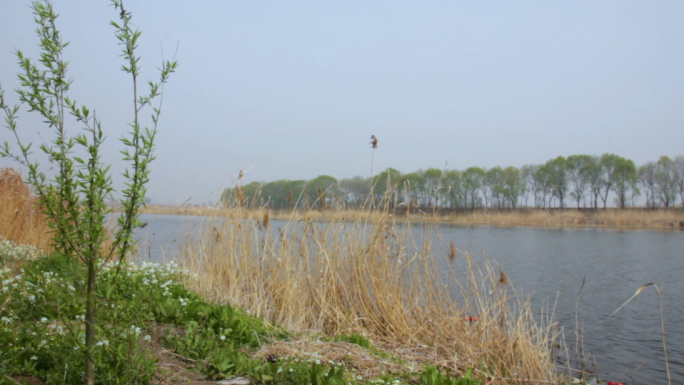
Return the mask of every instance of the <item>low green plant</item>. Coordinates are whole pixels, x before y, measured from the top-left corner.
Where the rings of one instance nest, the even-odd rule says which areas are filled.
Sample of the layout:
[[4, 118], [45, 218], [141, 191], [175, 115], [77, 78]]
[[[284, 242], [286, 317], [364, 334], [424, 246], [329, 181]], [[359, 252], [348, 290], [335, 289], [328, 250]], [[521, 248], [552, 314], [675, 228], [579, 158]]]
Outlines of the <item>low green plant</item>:
[[371, 348], [371, 343], [369, 339], [362, 335], [357, 333], [352, 333], [350, 334], [341, 334], [335, 337], [335, 341], [343, 341], [355, 344], [362, 347], [367, 348]]
[[[30, 375], [45, 379], [47, 383], [66, 384], [84, 381], [83, 343], [85, 339], [84, 321], [86, 310], [86, 299], [79, 294], [65, 258], [60, 264], [58, 258], [36, 255], [26, 258], [25, 248], [12, 246], [9, 242], [1, 242], [0, 259], [10, 265], [19, 261], [24, 266], [20, 269], [0, 268], [0, 367], [0, 383], [15, 383], [7, 379], [17, 375]], [[142, 265], [125, 265], [121, 270], [117, 280], [113, 280], [117, 265], [102, 265], [100, 279], [108, 284], [99, 284], [95, 293], [98, 298], [94, 320], [98, 337], [90, 355], [96, 368], [96, 382], [107, 384], [147, 383], [155, 371], [156, 358], [140, 347], [150, 337], [145, 335], [146, 325], [158, 323], [150, 301], [150, 293], [157, 293], [176, 302], [180, 309], [194, 302], [201, 302], [206, 308], [210, 305], [182, 288], [183, 273], [174, 266]]]
[[472, 378], [472, 369], [467, 370], [462, 377], [453, 378], [447, 373], [442, 373], [440, 370], [433, 366], [427, 366], [420, 376], [419, 383], [421, 385], [483, 385], [482, 381]]
[[325, 366], [316, 363], [312, 363], [310, 369], [310, 381], [311, 385], [340, 385], [346, 382], [344, 377], [345, 369], [344, 367], [337, 367], [333, 366], [329, 368]]
[[287, 333], [277, 328], [267, 326], [259, 319], [246, 314], [241, 309], [237, 309], [228, 304], [208, 304], [204, 303], [194, 307], [192, 312], [193, 320], [183, 324], [184, 328], [182, 332], [176, 330], [168, 329], [162, 340], [163, 345], [183, 356], [199, 362], [199, 370], [211, 379], [221, 379], [234, 374], [246, 374], [264, 381], [272, 378], [268, 364], [262, 361], [248, 358], [246, 354], [238, 349], [257, 348], [265, 337], [286, 337]]

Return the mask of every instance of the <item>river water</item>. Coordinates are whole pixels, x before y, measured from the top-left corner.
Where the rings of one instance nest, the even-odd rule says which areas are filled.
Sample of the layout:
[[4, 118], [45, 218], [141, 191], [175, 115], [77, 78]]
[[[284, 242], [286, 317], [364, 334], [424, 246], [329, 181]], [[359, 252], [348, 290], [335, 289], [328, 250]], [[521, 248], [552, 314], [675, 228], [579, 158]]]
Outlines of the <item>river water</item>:
[[[652, 282], [662, 287], [662, 303], [668, 358], [673, 384], [684, 384], [684, 232], [622, 231], [599, 229], [562, 229], [467, 227], [443, 225], [432, 232], [433, 241], [445, 247], [452, 241], [459, 250], [469, 250], [472, 255], [482, 255], [502, 269], [519, 294], [530, 295], [534, 309], [540, 310], [542, 306], [556, 303], [555, 317], [559, 324], [564, 326], [566, 339], [574, 340], [576, 297], [584, 280], [577, 312], [580, 326], [583, 330], [584, 349], [594, 357], [597, 366], [593, 370], [601, 379], [632, 384], [667, 384], [659, 312], [658, 295], [652, 286], [647, 288], [615, 315], [609, 316], [632, 296], [641, 285]], [[178, 252], [178, 245], [196, 233], [203, 219], [196, 217], [143, 215], [141, 221], [149, 224], [136, 235], [141, 239], [140, 250], [143, 259], [162, 261], [174, 259]], [[276, 228], [283, 223], [273, 220], [272, 227]]]

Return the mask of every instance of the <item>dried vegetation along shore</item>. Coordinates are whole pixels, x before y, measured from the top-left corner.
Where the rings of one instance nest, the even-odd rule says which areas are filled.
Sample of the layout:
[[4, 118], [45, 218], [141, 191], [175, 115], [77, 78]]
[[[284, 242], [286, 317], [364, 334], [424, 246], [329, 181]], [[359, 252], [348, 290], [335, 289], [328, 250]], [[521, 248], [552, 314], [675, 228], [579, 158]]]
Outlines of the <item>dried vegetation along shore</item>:
[[[495, 209], [453, 210], [414, 209], [407, 214], [403, 209], [387, 211], [396, 220], [408, 220], [415, 223], [441, 223], [467, 226], [532, 227], [558, 228], [563, 227], [581, 227], [667, 230], [684, 229], [684, 209], [609, 209], [605, 210], [547, 209], [526, 208], [499, 210]], [[271, 219], [287, 220], [296, 219], [320, 221], [346, 221], [369, 220], [373, 217], [382, 215], [383, 211], [372, 211], [361, 209], [299, 210], [294, 217], [291, 210], [273, 210], [261, 208], [255, 208], [239, 214], [253, 218], [262, 218], [267, 211]], [[184, 207], [151, 205], [144, 209], [144, 213], [159, 215], [223, 216], [228, 217], [235, 215], [234, 208]]]
[[[199, 276], [193, 288], [208, 298], [235, 304], [294, 333], [334, 336], [346, 334], [364, 335], [402, 361], [413, 365], [436, 364], [456, 373], [475, 367], [498, 379], [498, 383], [518, 383], [529, 380], [553, 381], [556, 375], [552, 356], [558, 330], [550, 317], [540, 322], [539, 314], [534, 315], [528, 302], [518, 296], [503, 274], [485, 261], [474, 262], [466, 252], [452, 250], [446, 253], [431, 248], [432, 225], [425, 224], [420, 236], [411, 233], [408, 218], [398, 219], [387, 211], [380, 211], [367, 215], [326, 217], [327, 221], [314, 221], [315, 211], [302, 215], [294, 212], [283, 227], [270, 229], [270, 212], [235, 208], [221, 212], [205, 221], [201, 238], [187, 245], [180, 258], [181, 265]], [[294, 346], [280, 346], [280, 351], [298, 351]]]
[[30, 245], [42, 250], [48, 246], [50, 239], [49, 229], [46, 223], [45, 217], [36, 203], [31, 197], [29, 188], [23, 181], [21, 175], [16, 171], [10, 168], [0, 169], [0, 196], [2, 200], [0, 207], [0, 235], [5, 238], [17, 244]]

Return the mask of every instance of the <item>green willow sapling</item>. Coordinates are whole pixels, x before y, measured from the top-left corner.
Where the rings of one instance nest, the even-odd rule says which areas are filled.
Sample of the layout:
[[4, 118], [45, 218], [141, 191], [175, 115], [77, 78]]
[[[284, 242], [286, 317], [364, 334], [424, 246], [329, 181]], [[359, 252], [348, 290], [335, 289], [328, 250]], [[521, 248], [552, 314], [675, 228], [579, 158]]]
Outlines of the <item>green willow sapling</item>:
[[[21, 71], [18, 75], [20, 87], [16, 90], [20, 104], [28, 106], [30, 112], [37, 112], [47, 124], [53, 135], [52, 142], [38, 146], [56, 167], [55, 176], [48, 178], [38, 163], [31, 159], [31, 143], [25, 144], [21, 141], [17, 128], [17, 116], [19, 105], [10, 106], [5, 103], [4, 92], [0, 86], [0, 108], [4, 109], [6, 127], [13, 132], [19, 149], [18, 153], [13, 152], [6, 141], [0, 155], [19, 161], [28, 171], [27, 180], [32, 186], [52, 231], [53, 256], [70, 260], [80, 260], [87, 269], [87, 276], [79, 278], [78, 286], [84, 289], [86, 297], [85, 334], [85, 383], [92, 384], [95, 378], [94, 362], [91, 356], [95, 341], [94, 311], [98, 269], [102, 262], [113, 259], [123, 263], [135, 243], [132, 237], [133, 229], [139, 225], [138, 213], [146, 192], [145, 186], [149, 179], [149, 163], [154, 160], [153, 149], [160, 113], [163, 85], [178, 66], [175, 60], [162, 62], [158, 82], [149, 82], [149, 93], [138, 96], [139, 58], [135, 53], [141, 32], [131, 28], [131, 13], [125, 10], [121, 1], [111, 0], [119, 20], [111, 22], [122, 50], [125, 63], [121, 69], [132, 76], [134, 110], [130, 133], [121, 139], [124, 146], [123, 155], [129, 166], [124, 173], [126, 188], [121, 191], [122, 214], [118, 216], [118, 223], [111, 236], [111, 246], [103, 247], [105, 241], [110, 240], [105, 224], [106, 215], [113, 210], [105, 203], [114, 191], [108, 167], [100, 158], [100, 149], [104, 139], [101, 123], [85, 105], [79, 105], [68, 96], [71, 81], [67, 76], [68, 63], [63, 57], [64, 43], [56, 26], [57, 16], [50, 1], [34, 1], [31, 6], [38, 26], [37, 31], [41, 53], [37, 62], [25, 57], [21, 51], [15, 52]], [[82, 132], [74, 136], [66, 135], [67, 115], [71, 115], [76, 122], [85, 126]], [[152, 108], [151, 128], [145, 127], [140, 122], [140, 112], [146, 107]], [[84, 157], [76, 156], [77, 149], [88, 155]], [[156, 108], [150, 104], [158, 98], [160, 103]]]

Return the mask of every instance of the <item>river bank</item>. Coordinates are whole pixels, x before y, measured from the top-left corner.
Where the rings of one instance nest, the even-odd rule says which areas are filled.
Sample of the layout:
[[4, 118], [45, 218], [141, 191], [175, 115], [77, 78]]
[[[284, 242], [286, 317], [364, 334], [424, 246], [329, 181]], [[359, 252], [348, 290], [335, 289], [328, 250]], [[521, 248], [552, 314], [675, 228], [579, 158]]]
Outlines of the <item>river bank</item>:
[[[576, 354], [577, 339], [566, 342], [552, 312], [540, 315], [525, 296], [519, 296], [506, 275], [509, 270], [482, 260], [474, 261], [470, 253], [451, 243], [439, 250], [423, 240], [443, 237], [437, 225], [407, 226], [411, 219], [393, 212], [361, 214], [326, 210], [289, 214], [289, 222], [273, 222], [278, 213], [261, 210], [230, 209], [197, 219], [201, 226], [189, 243], [179, 239], [177, 279], [160, 273], [168, 268], [125, 269], [127, 279], [113, 289], [119, 299], [103, 301], [103, 315], [120, 318], [115, 309], [144, 309], [125, 316], [136, 317], [136, 336], [151, 336], [140, 343], [163, 354], [155, 359], [141, 358], [149, 376], [163, 364], [175, 365], [192, 363], [189, 371], [203, 379], [236, 374], [247, 374], [254, 383], [331, 384], [325, 377], [355, 384], [386, 383], [409, 384], [482, 384], [488, 377], [501, 384], [536, 383], [563, 383], [570, 380], [558, 376], [559, 360], [574, 376], [579, 376], [569, 354]], [[45, 314], [45, 328], [54, 328], [61, 321], [48, 313], [36, 313], [30, 297], [40, 298], [33, 281], [15, 278], [18, 285], [4, 301], [12, 306], [16, 328], [6, 328], [6, 342]], [[80, 298], [64, 291], [71, 278], [46, 255], [35, 265], [20, 266], [11, 257], [3, 258], [2, 265], [15, 277], [21, 268], [36, 275], [51, 273], [50, 297], [41, 299], [46, 310], [58, 300], [78, 311]], [[36, 329], [38, 336], [22, 335], [24, 346], [32, 348], [18, 357], [27, 360], [53, 360], [49, 369], [55, 373], [67, 363], [51, 356], [38, 337], [47, 330]], [[103, 340], [134, 352], [135, 340], [129, 333], [126, 340], [116, 340], [114, 335]], [[130, 328], [131, 320], [108, 318], [101, 321], [118, 329]], [[145, 216], [141, 230], [156, 232], [153, 218]], [[68, 352], [72, 341], [59, 336], [57, 350]], [[13, 362], [11, 375], [27, 374], [20, 361]], [[219, 328], [208, 334], [205, 327], [217, 324], [233, 331], [222, 334]], [[64, 355], [70, 368], [78, 368], [75, 356]], [[238, 323], [223, 323], [224, 315]], [[467, 380], [461, 377], [470, 373], [477, 379]], [[105, 284], [100, 297], [108, 298]], [[165, 290], [165, 281], [175, 289]], [[4, 226], [20, 222], [6, 220]], [[51, 375], [38, 371], [38, 377]]]
[[[239, 209], [240, 215], [263, 221], [264, 218], [301, 221], [367, 221], [386, 214], [397, 220], [419, 223], [437, 223], [464, 226], [529, 227], [552, 228], [576, 227], [622, 229], [648, 229], [658, 231], [684, 230], [684, 209], [600, 209], [596, 210], [584, 209], [541, 209], [531, 208], [509, 209], [463, 209], [455, 210], [441, 209], [437, 210], [413, 208], [407, 211], [402, 208], [376, 211], [359, 209], [341, 209], [335, 208], [300, 210], [275, 210], [260, 208], [247, 210]], [[159, 215], [182, 215], [230, 217], [236, 215], [238, 209], [195, 206], [184, 207], [156, 205], [150, 205], [143, 209], [143, 213]]]
[[[678, 295], [684, 288], [680, 277], [682, 270], [681, 252], [684, 248], [682, 232], [633, 230], [627, 231], [588, 228], [472, 227], [413, 223], [409, 226], [397, 220], [399, 230], [412, 229], [412, 241], [397, 232], [388, 221], [390, 230], [381, 234], [391, 240], [396, 235], [404, 240], [404, 255], [415, 256], [414, 251], [431, 250], [438, 270], [455, 298], [460, 298], [461, 291], [458, 285], [468, 282], [466, 253], [472, 255], [475, 265], [487, 260], [503, 271], [509, 284], [519, 298], [530, 298], [535, 315], [552, 305], [557, 325], [563, 328], [565, 337], [574, 340], [576, 330], [583, 336], [581, 350], [591, 358], [584, 366], [601, 378], [629, 384], [667, 383], [658, 309], [659, 298], [652, 286], [648, 288], [615, 315], [610, 315], [633, 295], [640, 285], [650, 282], [663, 284], [662, 303], [668, 352], [673, 378], [684, 376], [684, 367], [676, 357], [681, 357], [682, 336], [673, 325], [684, 322]], [[282, 299], [293, 293], [269, 293], [269, 288], [258, 284], [258, 279], [250, 284], [247, 278], [277, 274], [279, 282], [292, 273], [284, 271], [291, 258], [281, 258], [271, 249], [281, 246], [282, 233], [287, 242], [300, 241], [305, 231], [310, 241], [312, 227], [320, 242], [304, 243], [303, 256], [299, 253], [299, 242], [294, 250], [300, 263], [309, 255], [311, 260], [322, 258], [322, 267], [332, 266], [329, 275], [336, 276], [334, 267], [344, 263], [346, 256], [322, 241], [335, 233], [345, 240], [354, 225], [347, 222], [300, 221], [290, 222], [270, 219], [265, 227], [261, 218], [228, 220], [223, 228], [225, 219], [200, 216], [154, 215], [145, 214], [140, 219], [148, 225], [139, 231], [140, 239], [150, 239], [141, 248], [145, 259], [154, 261], [183, 260], [188, 257], [187, 246], [191, 244], [196, 259], [211, 258], [217, 264], [206, 262], [209, 270], [226, 259], [248, 259], [252, 256], [275, 261], [263, 263], [270, 267], [262, 272], [236, 264], [235, 271], [227, 273], [220, 269], [211, 274], [217, 281], [232, 282], [235, 290], [231, 295], [239, 300], [249, 293], [262, 301], [243, 300], [253, 313], [266, 303], [288, 303]], [[301, 301], [318, 300], [302, 291], [317, 282], [317, 275], [326, 273], [319, 270], [310, 280], [294, 280]], [[227, 229], [240, 227], [254, 235], [242, 237], [231, 248], [217, 246], [231, 236]], [[340, 272], [339, 290], [355, 291], [353, 281]], [[387, 254], [391, 258], [398, 253], [393, 247]], [[322, 256], [310, 256], [317, 253], [327, 253], [329, 262]], [[451, 270], [457, 274], [456, 280], [449, 279]], [[207, 285], [222, 292], [221, 286]], [[406, 264], [406, 258], [399, 258], [402, 266]], [[296, 230], [293, 238], [288, 230]], [[336, 298], [333, 292], [326, 298]], [[320, 287], [321, 296], [327, 291]]]

